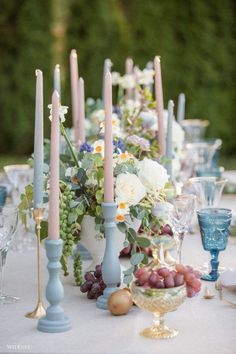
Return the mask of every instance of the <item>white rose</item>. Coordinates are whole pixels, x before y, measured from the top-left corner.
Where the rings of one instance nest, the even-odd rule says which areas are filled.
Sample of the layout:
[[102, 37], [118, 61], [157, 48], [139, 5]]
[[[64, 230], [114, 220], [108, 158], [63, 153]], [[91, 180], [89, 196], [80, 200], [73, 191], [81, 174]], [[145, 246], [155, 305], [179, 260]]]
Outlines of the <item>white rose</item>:
[[142, 159], [144, 160], [138, 162], [138, 168], [139, 170], [138, 175], [142, 183], [146, 188], [149, 193], [155, 193], [163, 189], [168, 180], [169, 177], [165, 168], [157, 162], [147, 158]]
[[135, 174], [127, 173], [123, 173], [119, 175], [118, 175], [116, 179], [116, 186], [115, 190], [116, 196], [116, 200], [121, 200], [129, 205], [135, 205], [137, 204], [145, 197], [146, 193], [145, 189], [143, 185]]

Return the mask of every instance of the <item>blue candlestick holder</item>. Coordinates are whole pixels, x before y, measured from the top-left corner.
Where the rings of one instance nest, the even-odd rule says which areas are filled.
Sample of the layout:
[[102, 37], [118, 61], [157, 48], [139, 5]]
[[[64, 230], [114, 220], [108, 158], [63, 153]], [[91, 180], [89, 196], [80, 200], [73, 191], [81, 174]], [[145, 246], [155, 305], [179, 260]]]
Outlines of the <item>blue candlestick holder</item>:
[[105, 221], [104, 225], [105, 229], [106, 246], [102, 266], [102, 274], [103, 280], [107, 287], [105, 289], [102, 296], [97, 299], [96, 306], [101, 309], [108, 309], [108, 301], [109, 297], [114, 291], [118, 290], [117, 284], [120, 283], [121, 275], [121, 269], [118, 254], [116, 247], [115, 234], [116, 228], [116, 224], [115, 220], [117, 205], [116, 203], [103, 203], [102, 205], [103, 213]]
[[50, 304], [46, 311], [46, 316], [39, 319], [38, 324], [38, 330], [43, 332], [54, 333], [63, 332], [67, 331], [71, 329], [71, 323], [69, 319], [65, 315], [60, 303], [64, 296], [64, 289], [59, 277], [59, 273], [61, 268], [60, 260], [62, 253], [63, 242], [61, 239], [55, 240], [51, 240], [47, 239], [45, 242], [46, 249], [46, 253], [49, 261], [47, 266], [49, 273], [49, 278], [48, 283], [46, 289], [46, 298]]

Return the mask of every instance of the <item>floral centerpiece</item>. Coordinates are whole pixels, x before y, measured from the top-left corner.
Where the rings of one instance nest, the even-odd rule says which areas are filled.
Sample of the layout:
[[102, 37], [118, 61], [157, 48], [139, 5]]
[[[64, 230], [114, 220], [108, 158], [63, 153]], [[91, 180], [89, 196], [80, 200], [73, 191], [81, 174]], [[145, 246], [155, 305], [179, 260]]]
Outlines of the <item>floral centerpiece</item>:
[[[135, 218], [140, 221], [142, 231], [146, 233], [160, 225], [160, 220], [152, 214], [153, 203], [166, 199], [165, 189], [168, 185], [168, 176], [164, 167], [155, 160], [150, 159], [147, 155], [150, 151], [150, 143], [145, 138], [141, 138], [136, 135], [126, 135], [122, 133], [121, 120], [115, 116], [113, 118], [114, 142], [113, 158], [114, 164], [115, 190], [115, 200], [118, 205], [116, 219], [118, 228], [124, 235], [124, 248], [132, 243], [131, 267], [125, 272], [124, 281], [129, 283], [137, 265], [141, 263], [146, 264], [148, 260], [147, 256], [141, 249], [149, 246], [151, 241], [146, 237], [140, 236], [132, 226], [132, 222]], [[104, 237], [104, 229], [102, 212], [104, 172], [103, 168], [104, 150], [103, 134], [104, 130], [104, 120], [100, 121], [100, 134], [98, 139], [91, 143], [87, 142], [81, 145], [79, 151], [74, 147], [68, 134], [63, 124], [66, 108], [62, 107], [60, 111], [61, 121], [61, 133], [66, 143], [66, 147], [60, 157], [60, 178], [61, 202], [60, 221], [61, 225], [60, 237], [64, 240], [63, 255], [61, 261], [65, 276], [68, 274], [67, 260], [73, 253], [75, 248], [74, 261], [74, 272], [76, 284], [81, 284], [81, 260], [78, 251], [78, 247], [74, 247], [80, 239], [81, 225], [86, 214], [95, 219], [95, 229], [100, 236]], [[49, 169], [47, 165], [49, 154], [49, 141], [46, 141], [45, 152], [45, 202], [47, 202], [47, 182]], [[28, 188], [22, 198], [20, 208], [29, 207], [32, 200], [32, 189]], [[46, 237], [47, 226], [45, 221], [43, 225], [42, 237]]]

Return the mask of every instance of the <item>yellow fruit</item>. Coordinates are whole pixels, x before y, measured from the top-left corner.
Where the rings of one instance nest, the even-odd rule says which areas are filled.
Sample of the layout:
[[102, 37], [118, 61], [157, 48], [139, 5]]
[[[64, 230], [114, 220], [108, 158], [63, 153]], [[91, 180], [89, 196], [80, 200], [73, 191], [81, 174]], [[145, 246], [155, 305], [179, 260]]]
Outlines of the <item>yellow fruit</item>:
[[127, 313], [132, 306], [133, 304], [132, 298], [130, 292], [125, 289], [121, 289], [111, 294], [108, 301], [108, 308], [113, 315], [122, 315], [127, 314]]

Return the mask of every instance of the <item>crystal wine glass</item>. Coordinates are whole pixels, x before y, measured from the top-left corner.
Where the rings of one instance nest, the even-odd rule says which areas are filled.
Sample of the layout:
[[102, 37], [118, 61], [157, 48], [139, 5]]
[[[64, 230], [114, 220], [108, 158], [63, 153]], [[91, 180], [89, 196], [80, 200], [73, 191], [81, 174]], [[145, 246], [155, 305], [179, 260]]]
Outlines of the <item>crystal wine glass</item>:
[[4, 265], [5, 267], [7, 253], [16, 231], [18, 219], [18, 213], [17, 209], [13, 206], [5, 206], [0, 209], [0, 304], [12, 303], [18, 300], [18, 298], [8, 295], [3, 292], [3, 283]]
[[197, 199], [199, 206], [199, 208], [216, 207], [217, 207], [221, 198], [223, 189], [227, 181], [228, 180], [224, 178], [208, 177], [194, 177], [189, 179], [190, 184], [192, 185], [194, 194], [196, 194]]
[[183, 240], [185, 235], [188, 230], [189, 225], [193, 216], [194, 211], [195, 207], [195, 196], [191, 194], [182, 194], [173, 199], [172, 204], [173, 204], [173, 208], [170, 212], [169, 216], [170, 220], [170, 223], [173, 229], [175, 236], [177, 239], [177, 247], [178, 259], [178, 263], [181, 263], [181, 253]]
[[207, 209], [202, 209], [197, 212], [198, 219], [200, 230], [203, 247], [205, 251], [210, 251], [211, 257], [211, 270], [209, 274], [203, 274], [201, 278], [208, 281], [216, 281], [219, 276], [218, 268], [219, 264], [218, 258], [219, 252], [225, 250], [227, 244], [230, 224], [231, 222], [232, 214], [230, 209], [216, 208], [205, 208]]

